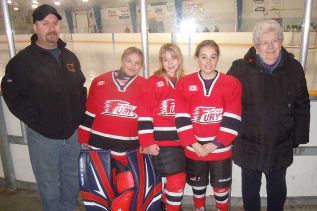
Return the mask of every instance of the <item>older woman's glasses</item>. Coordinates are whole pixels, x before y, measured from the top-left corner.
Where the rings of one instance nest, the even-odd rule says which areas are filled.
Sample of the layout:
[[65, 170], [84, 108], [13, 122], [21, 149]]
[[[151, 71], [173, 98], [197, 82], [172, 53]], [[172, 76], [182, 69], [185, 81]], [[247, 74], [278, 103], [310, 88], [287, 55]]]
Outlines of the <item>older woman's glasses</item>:
[[276, 45], [280, 44], [280, 40], [275, 40], [271, 41], [259, 42], [258, 45], [264, 47], [272, 46], [276, 46]]

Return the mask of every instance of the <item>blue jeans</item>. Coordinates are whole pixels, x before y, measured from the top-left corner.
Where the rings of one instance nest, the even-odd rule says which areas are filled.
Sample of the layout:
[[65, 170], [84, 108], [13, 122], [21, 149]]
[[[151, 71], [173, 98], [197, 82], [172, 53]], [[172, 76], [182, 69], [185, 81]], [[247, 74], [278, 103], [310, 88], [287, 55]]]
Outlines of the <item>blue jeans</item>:
[[45, 137], [31, 129], [27, 127], [27, 134], [29, 153], [33, 171], [36, 179], [41, 198], [41, 201], [44, 211], [74, 211], [78, 203], [77, 199], [79, 191], [78, 176], [78, 163], [80, 148], [80, 144], [78, 143], [77, 130], [69, 139], [50, 139]]
[[[268, 173], [265, 173], [267, 185], [266, 184], [267, 196], [267, 211], [283, 211], [284, 204], [286, 200], [287, 192], [286, 182], [285, 178], [287, 168], [274, 170]], [[262, 174], [263, 172], [251, 169], [242, 168], [242, 194], [244, 207], [245, 211], [260, 211], [261, 207], [260, 191]]]

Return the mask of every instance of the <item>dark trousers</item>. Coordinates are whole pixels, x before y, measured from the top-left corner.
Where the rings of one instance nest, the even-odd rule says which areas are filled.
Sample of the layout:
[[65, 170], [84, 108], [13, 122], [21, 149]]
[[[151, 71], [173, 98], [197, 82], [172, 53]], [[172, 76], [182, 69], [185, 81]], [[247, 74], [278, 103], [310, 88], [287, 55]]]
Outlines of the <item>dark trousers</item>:
[[265, 174], [267, 183], [266, 187], [267, 193], [267, 211], [283, 211], [284, 204], [286, 199], [287, 192], [286, 183], [285, 176], [286, 178], [286, 169], [281, 169], [270, 171], [268, 174], [260, 171], [244, 168], [242, 168], [242, 194], [244, 207], [245, 211], [260, 211], [261, 206], [260, 199], [260, 192], [262, 173]]

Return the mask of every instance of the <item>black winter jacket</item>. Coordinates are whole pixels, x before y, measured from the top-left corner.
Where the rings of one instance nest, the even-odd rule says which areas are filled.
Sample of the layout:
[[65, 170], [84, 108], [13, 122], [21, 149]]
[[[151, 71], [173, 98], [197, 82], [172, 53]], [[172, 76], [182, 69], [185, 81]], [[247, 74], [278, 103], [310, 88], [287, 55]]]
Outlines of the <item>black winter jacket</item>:
[[72, 135], [79, 125], [85, 111], [86, 89], [84, 86], [85, 78], [81, 70], [80, 64], [75, 54], [65, 48], [66, 43], [59, 39], [58, 46], [60, 53], [59, 58], [60, 64], [50, 52], [36, 45], [37, 36], [33, 35], [31, 39], [31, 45], [22, 50], [13, 58], [9, 62], [6, 67], [6, 71], [1, 83], [1, 87], [4, 99], [8, 106], [9, 110], [29, 127], [48, 138], [57, 139], [63, 139], [68, 138]]
[[227, 73], [239, 79], [242, 85], [242, 121], [241, 130], [237, 139], [234, 144], [233, 153], [233, 160], [238, 166], [266, 172], [276, 169], [285, 168], [289, 166], [293, 161], [293, 147], [309, 142], [310, 108], [310, 102], [304, 72], [300, 63], [296, 59], [282, 47], [282, 59], [278, 67], [274, 70], [272, 74], [262, 68], [256, 64], [256, 51], [252, 46], [243, 59], [235, 60]]

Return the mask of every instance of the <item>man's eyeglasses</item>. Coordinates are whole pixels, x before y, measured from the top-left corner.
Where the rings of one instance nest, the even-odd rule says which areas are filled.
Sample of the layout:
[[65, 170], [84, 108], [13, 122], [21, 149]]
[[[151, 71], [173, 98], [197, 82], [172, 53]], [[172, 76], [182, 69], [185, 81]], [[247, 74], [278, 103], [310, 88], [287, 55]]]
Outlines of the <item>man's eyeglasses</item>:
[[279, 40], [273, 40], [273, 41], [259, 42], [257, 45], [265, 47], [267, 47], [271, 45], [275, 46], [279, 44], [280, 44], [281, 41]]

